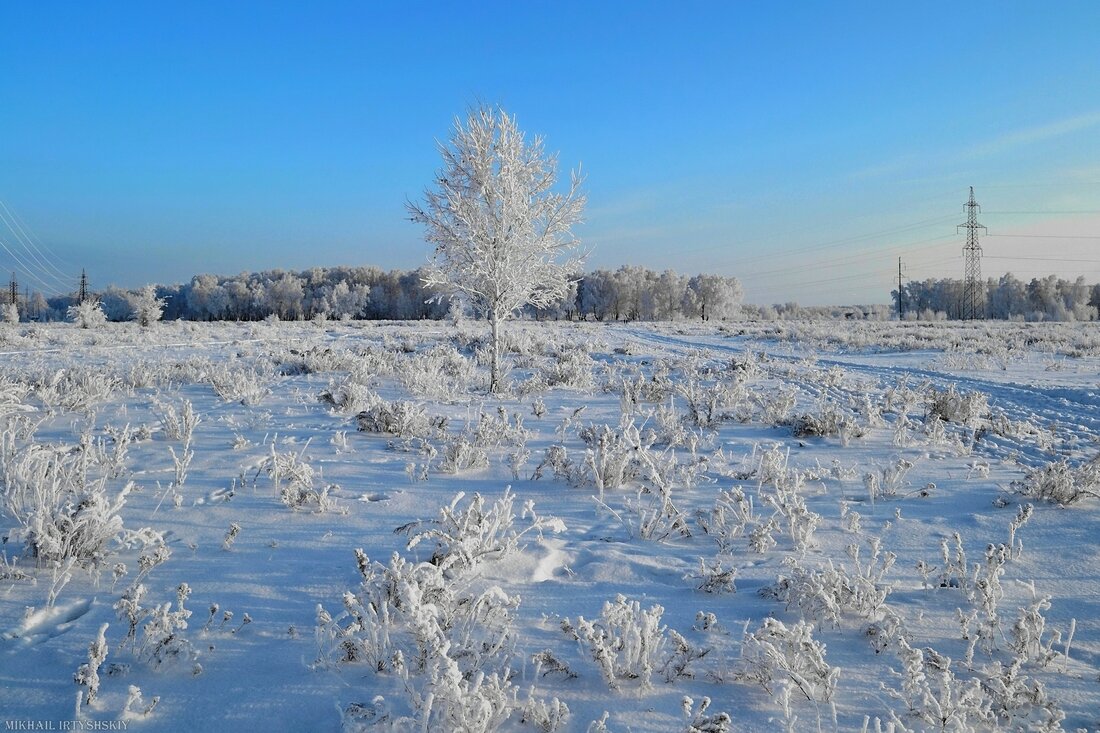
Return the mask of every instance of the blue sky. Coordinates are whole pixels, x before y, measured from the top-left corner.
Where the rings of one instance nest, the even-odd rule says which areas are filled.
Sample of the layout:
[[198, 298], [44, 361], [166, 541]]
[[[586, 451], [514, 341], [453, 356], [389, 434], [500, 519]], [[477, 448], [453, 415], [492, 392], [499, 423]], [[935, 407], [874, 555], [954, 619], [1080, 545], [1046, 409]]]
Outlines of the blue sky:
[[[991, 234], [1027, 234], [984, 239], [986, 275], [1011, 270], [1023, 278], [1051, 272], [1100, 280], [1100, 262], [1061, 262], [1100, 257], [1100, 221], [1100, 3], [810, 3], [254, 3], [43, 3], [3, 4], [0, 13], [0, 197], [34, 235], [51, 274], [74, 274], [86, 266], [95, 285], [182, 281], [197, 273], [346, 264], [414, 268], [430, 254], [418, 228], [406, 220], [404, 200], [419, 197], [439, 164], [434, 141], [446, 138], [454, 117], [478, 102], [500, 104], [559, 154], [564, 169], [583, 163], [590, 203], [581, 233], [594, 268], [630, 264], [738, 275], [750, 301], [820, 303], [886, 302], [900, 254], [911, 277], [961, 276], [962, 206], [973, 184]], [[20, 253], [11, 233], [0, 225], [0, 240]], [[30, 267], [24, 281], [56, 281]], [[0, 268], [19, 267], [0, 249]]]

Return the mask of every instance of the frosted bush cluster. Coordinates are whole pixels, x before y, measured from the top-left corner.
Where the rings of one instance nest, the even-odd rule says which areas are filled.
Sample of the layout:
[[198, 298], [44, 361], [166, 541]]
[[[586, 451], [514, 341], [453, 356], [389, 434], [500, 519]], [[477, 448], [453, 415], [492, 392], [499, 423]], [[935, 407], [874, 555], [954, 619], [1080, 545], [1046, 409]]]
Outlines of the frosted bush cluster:
[[[343, 594], [344, 610], [334, 617], [319, 604], [317, 612], [318, 665], [365, 663], [376, 672], [396, 675], [404, 685], [409, 715], [396, 718], [430, 729], [492, 731], [513, 716], [536, 720], [553, 731], [568, 719], [568, 707], [557, 701], [537, 700], [531, 693], [524, 703], [510, 673], [519, 640], [514, 617], [521, 598], [505, 593], [500, 587], [478, 581], [477, 568], [522, 550], [519, 542], [529, 533], [565, 530], [560, 520], [535, 514], [533, 504], [526, 502], [521, 516], [528, 524], [523, 530], [515, 528], [514, 496], [508, 491], [489, 508], [478, 494], [463, 506], [461, 493], [440, 511], [440, 519], [403, 528], [410, 533], [409, 550], [428, 543], [435, 546], [430, 562], [408, 561], [395, 552], [387, 566], [370, 560], [360, 549], [355, 554], [362, 581], [358, 592]], [[380, 700], [368, 707], [357, 702], [344, 709], [345, 728], [356, 730], [377, 716]]]

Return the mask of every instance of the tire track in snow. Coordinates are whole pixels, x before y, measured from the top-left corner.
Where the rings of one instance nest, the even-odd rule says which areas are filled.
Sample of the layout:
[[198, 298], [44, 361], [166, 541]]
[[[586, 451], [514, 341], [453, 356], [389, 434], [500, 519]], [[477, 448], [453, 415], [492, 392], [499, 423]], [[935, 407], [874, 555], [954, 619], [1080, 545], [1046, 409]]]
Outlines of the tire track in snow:
[[[905, 378], [928, 381], [942, 389], [950, 385], [962, 390], [982, 392], [989, 397], [991, 407], [1000, 410], [1009, 419], [1045, 429], [1054, 425], [1059, 438], [1057, 454], [1078, 458], [1092, 458], [1082, 446], [1096, 443], [1100, 434], [1100, 389], [1093, 393], [1086, 388], [1048, 387], [994, 381], [977, 377], [947, 373], [927, 368], [886, 364], [872, 364], [809, 351], [815, 357], [817, 365], [825, 368], [836, 366], [850, 373], [876, 378], [880, 385], [890, 386]], [[660, 347], [673, 354], [699, 353], [705, 351], [744, 354], [749, 350], [745, 345], [691, 339], [639, 329], [628, 329], [631, 338]], [[992, 445], [977, 445], [999, 458], [1013, 456], [1022, 463], [1033, 465], [1049, 462], [1055, 457], [1032, 441], [990, 435], [985, 440]], [[764, 349], [767, 358], [795, 363], [805, 357]], [[824, 389], [825, 385], [818, 385], [816, 390], [808, 383], [811, 393]], [[763, 346], [758, 341], [753, 346]]]

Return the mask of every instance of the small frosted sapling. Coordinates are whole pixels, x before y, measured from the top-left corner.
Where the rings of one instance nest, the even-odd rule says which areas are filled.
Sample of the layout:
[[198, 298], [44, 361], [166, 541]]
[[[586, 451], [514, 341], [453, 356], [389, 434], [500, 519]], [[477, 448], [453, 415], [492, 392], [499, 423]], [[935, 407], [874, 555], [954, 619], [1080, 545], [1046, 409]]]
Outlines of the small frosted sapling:
[[704, 696], [699, 702], [698, 707], [692, 698], [685, 695], [681, 702], [681, 708], [685, 717], [689, 721], [686, 733], [730, 733], [732, 729], [732, 720], [728, 713], [723, 712], [712, 714], [706, 714], [711, 704], [711, 698]]
[[80, 666], [74, 676], [74, 682], [83, 688], [77, 694], [77, 709], [79, 712], [82, 706], [89, 705], [94, 701], [98, 693], [100, 684], [99, 669], [108, 654], [108, 647], [105, 637], [105, 633], [110, 624], [104, 623], [100, 628], [96, 639], [89, 645], [88, 656], [88, 662]]
[[146, 717], [151, 714], [158, 704], [160, 700], [160, 696], [154, 696], [148, 701], [144, 700], [141, 689], [135, 685], [130, 685], [128, 691], [128, 696], [123, 711], [123, 719], [135, 717]]
[[223, 540], [223, 550], [229, 551], [237, 538], [241, 531], [240, 523], [232, 522], [227, 531]]

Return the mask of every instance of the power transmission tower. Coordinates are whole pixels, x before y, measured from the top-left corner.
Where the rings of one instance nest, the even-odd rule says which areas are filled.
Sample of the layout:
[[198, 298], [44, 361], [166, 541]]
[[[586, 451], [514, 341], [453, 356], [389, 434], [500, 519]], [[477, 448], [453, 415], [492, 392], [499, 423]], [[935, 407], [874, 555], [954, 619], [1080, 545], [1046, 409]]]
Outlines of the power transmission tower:
[[10, 282], [9, 297], [9, 303], [12, 305], [18, 305], [18, 285], [15, 272], [14, 271]]
[[83, 268], [80, 280], [79, 288], [78, 303], [84, 303], [88, 298], [87, 277], [84, 269]]
[[974, 190], [971, 185], [969, 199], [966, 205], [968, 218], [966, 223], [958, 225], [957, 230], [965, 228], [967, 233], [967, 241], [964, 247], [965, 263], [965, 274], [960, 317], [965, 320], [984, 319], [985, 311], [984, 289], [981, 281], [980, 262], [982, 250], [978, 242], [978, 230], [987, 228], [977, 222], [977, 213], [981, 210], [974, 197]]
[[898, 316], [900, 322], [904, 317], [903, 271], [902, 268], [902, 258], [898, 257], [898, 281], [897, 300]]

